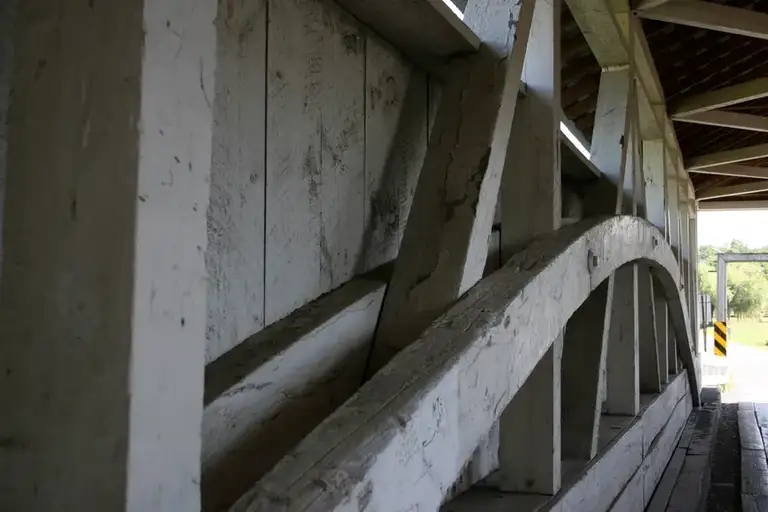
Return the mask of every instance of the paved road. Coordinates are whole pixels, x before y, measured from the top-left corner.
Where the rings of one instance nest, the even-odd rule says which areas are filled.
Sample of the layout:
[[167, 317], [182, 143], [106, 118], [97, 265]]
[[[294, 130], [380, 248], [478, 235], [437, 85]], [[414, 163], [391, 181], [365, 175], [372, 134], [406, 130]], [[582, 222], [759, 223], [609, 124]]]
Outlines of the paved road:
[[730, 343], [728, 347], [728, 364], [732, 384], [722, 398], [722, 402], [768, 402], [768, 349], [758, 349], [734, 343]]

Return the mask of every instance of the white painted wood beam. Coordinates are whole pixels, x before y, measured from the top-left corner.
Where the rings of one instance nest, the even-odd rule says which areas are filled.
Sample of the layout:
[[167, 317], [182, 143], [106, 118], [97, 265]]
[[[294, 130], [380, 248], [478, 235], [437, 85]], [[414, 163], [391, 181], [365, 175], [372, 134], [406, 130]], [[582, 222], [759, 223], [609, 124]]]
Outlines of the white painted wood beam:
[[[640, 23], [632, 16], [629, 0], [566, 0], [570, 10], [583, 33], [593, 53], [603, 69], [611, 69], [617, 66], [629, 64], [632, 54], [641, 91], [638, 95], [641, 99], [640, 107], [644, 121], [655, 119], [656, 125], [655, 129], [650, 123], [644, 122], [643, 131], [645, 136], [664, 134], [666, 144], [675, 159], [681, 159], [681, 154], [672, 122], [667, 116], [663, 92], [655, 65]], [[687, 179], [686, 169], [680, 168], [681, 175]], [[633, 35], [630, 43], [630, 28]]]
[[391, 44], [416, 62], [432, 62], [465, 53], [477, 51], [481, 39], [441, 0], [390, 0], [386, 2], [376, 2], [361, 0], [337, 0], [335, 1], [364, 23], [372, 28]]
[[622, 36], [622, 32], [606, 0], [565, 0], [573, 16], [599, 64], [605, 69], [616, 66], [629, 65], [629, 53], [627, 45]]
[[768, 168], [735, 164], [726, 164], [700, 169], [696, 169], [689, 171], [696, 173], [729, 176], [763, 179], [768, 179]]
[[750, 101], [768, 96], [768, 77], [756, 79], [686, 98], [671, 107], [671, 115], [676, 119], [710, 110], [720, 109], [736, 104]]
[[743, 210], [768, 210], [768, 201], [763, 200], [759, 201], [746, 200], [740, 201], [702, 201], [698, 202], [698, 211], [720, 211]]
[[768, 132], [768, 117], [721, 110], [710, 110], [681, 116], [674, 116], [673, 119], [682, 122], [714, 126], [718, 126], [737, 129], [762, 132]]
[[751, 160], [768, 157], [768, 143], [756, 145], [732, 150], [728, 150], [710, 154], [692, 157], [686, 161], [687, 169], [692, 171]]
[[[561, 112], [560, 101], [560, 0], [536, 1], [522, 74], [527, 87], [526, 97], [518, 100], [502, 183], [502, 252], [505, 261], [519, 247], [536, 236], [560, 227], [562, 214], [559, 130]], [[501, 416], [499, 438], [500, 484], [503, 490], [552, 495], [557, 493], [561, 484], [561, 377], [562, 336], [558, 337]]]
[[125, 0], [89, 6], [87, 2], [18, 1], [15, 31], [12, 115], [8, 116], [8, 171], [3, 223], [4, 251], [0, 305], [0, 402], [3, 411], [0, 510], [200, 510], [200, 465], [208, 284], [206, 268], [207, 227], [211, 177], [215, 75], [217, 66], [216, 1]]
[[762, 39], [768, 39], [768, 14], [745, 9], [727, 6], [711, 2], [696, 0], [672, 0], [651, 8], [638, 10], [637, 14], [644, 18], [684, 25]]
[[389, 285], [378, 327], [368, 371], [369, 376], [383, 366], [394, 354], [415, 340], [428, 324], [481, 278], [487, 256], [487, 248], [508, 147], [527, 43], [535, 4], [534, 0], [512, 3], [505, 0], [484, 1], [474, 0], [467, 5], [465, 21], [483, 41], [480, 53], [453, 62], [455, 67], [443, 88], [441, 99], [392, 278]]
[[[380, 281], [366, 278], [356, 278], [305, 306], [245, 340], [206, 367], [201, 461], [203, 484], [203, 510], [225, 510], [270, 469], [314, 427], [359, 389], [386, 286], [386, 278]], [[326, 396], [326, 400], [316, 401], [318, 395]]]
[[[649, 267], [643, 264], [637, 264], [637, 306], [634, 320], [637, 324], [639, 360], [638, 367], [639, 379], [638, 400], [640, 392], [653, 393], [661, 391], [661, 382], [659, 371], [656, 336], [654, 295], [652, 278]], [[646, 168], [644, 161], [643, 144], [641, 137], [640, 117], [637, 100], [632, 105], [632, 168], [634, 176], [634, 191], [636, 216], [647, 219], [648, 215]]]
[[569, 319], [564, 336], [562, 367], [562, 455], [565, 460], [591, 460], [598, 452], [598, 432], [603, 400], [603, 374], [605, 370], [605, 342], [608, 337], [608, 330], [604, 320], [606, 316], [606, 305], [612, 303], [612, 288], [607, 280], [597, 287]]
[[715, 199], [726, 197], [750, 194], [768, 191], [768, 181], [760, 181], [758, 182], [718, 187], [704, 191], [698, 197], [700, 200]]
[[[679, 269], [670, 248], [649, 223], [633, 217], [624, 216], [584, 221], [541, 237], [511, 259], [504, 267], [484, 280], [439, 319], [410, 348], [399, 355], [307, 437], [234, 505], [233, 510], [241, 512], [274, 511], [275, 499], [280, 499], [285, 512], [314, 508], [331, 512], [369, 507], [373, 510], [437, 510], [473, 453], [577, 308], [620, 266], [640, 260], [650, 264], [669, 301], [694, 405], [699, 405], [698, 384], [691, 347], [693, 342], [684, 296], [679, 292]], [[598, 262], [585, 273], [585, 256], [591, 250]], [[402, 453], [411, 453], [415, 445], [419, 456], [403, 457]]]
[[633, 3], [634, 9], [639, 11], [640, 10], [652, 8], [661, 5], [671, 0], [635, 0]]
[[[623, 417], [606, 417], [606, 431], [612, 432], [603, 439], [612, 438], [602, 449], [594, 460], [569, 474], [570, 485], [556, 496], [550, 498], [520, 494], [489, 492], [488, 486], [478, 486], [452, 500], [441, 507], [441, 512], [520, 511], [545, 510], [555, 512], [588, 511], [643, 511], [649, 503], [672, 454], [676, 448], [680, 433], [692, 409], [684, 373], [675, 377], [662, 393], [654, 397], [644, 408], [635, 420]], [[651, 511], [657, 512], [660, 508], [647, 508]]]

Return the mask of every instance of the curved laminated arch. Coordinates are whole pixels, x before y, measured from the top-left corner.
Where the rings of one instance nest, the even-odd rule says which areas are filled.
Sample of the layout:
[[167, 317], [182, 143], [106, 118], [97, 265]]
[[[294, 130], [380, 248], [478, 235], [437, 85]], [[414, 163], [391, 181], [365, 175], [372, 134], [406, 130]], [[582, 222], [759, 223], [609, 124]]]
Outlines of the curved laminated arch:
[[480, 282], [425, 331], [418, 341], [404, 350], [306, 438], [232, 508], [238, 511], [278, 511], [379, 510], [436, 510], [483, 438], [571, 317], [591, 292], [620, 266], [633, 262], [646, 262], [662, 286], [668, 302], [679, 353], [689, 377], [694, 406], [698, 404], [698, 385], [685, 299], [680, 286], [679, 265], [660, 232], [648, 222], [633, 216], [589, 219], [536, 239], [495, 273]]

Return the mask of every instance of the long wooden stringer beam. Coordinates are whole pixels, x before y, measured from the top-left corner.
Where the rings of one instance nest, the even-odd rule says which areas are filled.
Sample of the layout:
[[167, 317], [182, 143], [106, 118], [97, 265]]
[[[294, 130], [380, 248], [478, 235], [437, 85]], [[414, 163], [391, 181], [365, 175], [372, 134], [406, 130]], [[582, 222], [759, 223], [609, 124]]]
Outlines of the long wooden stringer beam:
[[768, 117], [721, 110], [711, 110], [682, 116], [673, 116], [674, 120], [690, 123], [739, 129], [753, 131], [768, 132]]
[[768, 39], [768, 14], [740, 8], [723, 5], [714, 2], [697, 0], [672, 0], [647, 9], [641, 9], [637, 10], [638, 15], [645, 18], [668, 22], [755, 38]]
[[768, 143], [761, 144], [737, 149], [718, 152], [710, 154], [692, 157], [685, 162], [688, 169], [693, 171], [713, 167], [741, 162], [751, 160], [768, 157]]
[[577, 309], [618, 267], [635, 261], [649, 264], [669, 304], [680, 355], [687, 370], [693, 406], [700, 404], [688, 310], [683, 292], [679, 289], [680, 269], [671, 249], [654, 226], [633, 216], [590, 219], [539, 238], [495, 273], [481, 282], [440, 318], [412, 346], [398, 356], [307, 437], [234, 505], [233, 512], [274, 512], [277, 503], [282, 512], [362, 510], [438, 510], [480, 442], [492, 427]]
[[682, 120], [682, 118], [710, 110], [721, 109], [733, 105], [758, 99], [768, 96], [768, 77], [756, 79], [692, 96], [684, 99], [675, 104], [671, 110], [671, 114], [673, 118]]
[[692, 169], [691, 172], [718, 175], [750, 178], [763, 179], [768, 179], [768, 168], [745, 165], [733, 164], [726, 164], [717, 166], [698, 169]]
[[768, 191], [768, 181], [759, 181], [757, 182], [719, 187], [707, 190], [698, 195], [698, 199], [704, 200], [709, 199], [713, 199], [764, 192]]
[[525, 52], [536, 0], [509, 2], [505, 0], [471, 0], [467, 7], [464, 20], [483, 41], [479, 53], [455, 62], [445, 85], [399, 253], [383, 306], [367, 371], [370, 377], [400, 350], [415, 340], [432, 321], [481, 278], [487, 255], [487, 246], [496, 206], [518, 93]]

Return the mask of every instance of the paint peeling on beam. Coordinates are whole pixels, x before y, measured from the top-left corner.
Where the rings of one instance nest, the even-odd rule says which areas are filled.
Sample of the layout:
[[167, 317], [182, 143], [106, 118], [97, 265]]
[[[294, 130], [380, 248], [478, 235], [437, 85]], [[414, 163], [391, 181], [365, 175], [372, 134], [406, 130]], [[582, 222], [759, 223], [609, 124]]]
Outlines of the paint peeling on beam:
[[444, 61], [454, 56], [474, 52], [479, 48], [480, 40], [470, 28], [441, 0], [391, 0], [383, 1], [361, 0], [337, 0], [335, 1], [363, 22], [372, 28], [391, 44], [417, 63], [429, 63], [437, 61]]
[[[671, 248], [652, 224], [632, 216], [590, 219], [537, 239], [525, 250], [512, 257], [504, 267], [479, 283], [420, 337], [362, 387], [360, 391], [318, 427], [235, 505], [234, 512], [321, 510], [348, 510], [365, 505], [377, 510], [437, 509], [477, 447], [578, 307], [598, 285], [620, 266], [638, 260], [650, 265], [669, 303], [680, 354], [686, 367], [692, 402], [699, 405], [698, 386], [685, 296], [679, 288], [680, 269]], [[598, 266], [587, 265], [591, 255], [597, 256]]]

